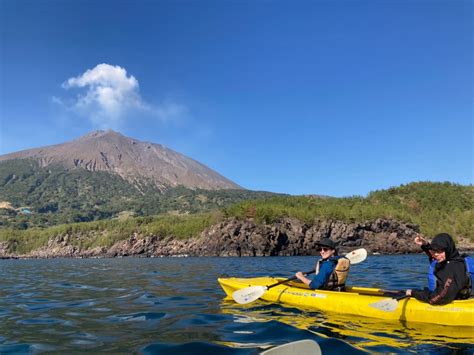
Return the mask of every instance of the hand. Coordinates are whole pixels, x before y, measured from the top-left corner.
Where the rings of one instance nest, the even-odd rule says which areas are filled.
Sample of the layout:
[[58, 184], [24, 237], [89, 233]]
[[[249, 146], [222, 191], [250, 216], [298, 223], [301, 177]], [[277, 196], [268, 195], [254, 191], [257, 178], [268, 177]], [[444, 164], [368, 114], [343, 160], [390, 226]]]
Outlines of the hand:
[[309, 286], [311, 282], [311, 280], [306, 277], [305, 276], [301, 271], [300, 271], [295, 274], [295, 275], [300, 281]]
[[409, 289], [408, 290], [407, 289], [405, 293], [406, 295], [407, 296], [411, 296], [412, 295], [412, 291], [413, 290]]
[[424, 238], [419, 235], [417, 235], [414, 240], [415, 243], [420, 246], [428, 244], [428, 243]]

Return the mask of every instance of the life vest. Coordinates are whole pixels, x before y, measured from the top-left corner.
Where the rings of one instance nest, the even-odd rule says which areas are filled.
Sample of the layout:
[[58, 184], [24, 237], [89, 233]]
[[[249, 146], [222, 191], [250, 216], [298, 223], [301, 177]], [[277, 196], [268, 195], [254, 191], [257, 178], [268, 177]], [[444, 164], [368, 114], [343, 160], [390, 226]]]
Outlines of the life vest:
[[430, 264], [429, 270], [428, 273], [428, 290], [432, 292], [434, 292], [436, 288], [436, 284], [437, 282], [436, 277], [434, 273], [435, 267], [437, 263], [437, 260], [433, 260]]
[[[345, 282], [347, 278], [350, 268], [350, 260], [345, 257], [339, 257], [337, 261], [333, 271], [330, 275], [328, 280], [327, 280], [322, 289], [329, 290], [339, 290], [341, 291], [345, 289]], [[319, 272], [320, 263], [323, 260], [319, 260], [316, 265], [316, 276]]]
[[471, 256], [467, 256], [463, 259], [465, 260], [466, 268], [469, 279], [470, 284], [471, 294], [474, 294], [474, 258], [470, 257]]
[[[469, 288], [471, 289], [471, 293], [474, 293], [474, 282], [473, 284], [474, 276], [474, 258], [473, 258], [469, 256], [465, 256], [464, 259], [466, 267], [466, 270], [469, 281]], [[435, 291], [436, 287], [437, 280], [435, 275], [434, 273], [437, 262], [438, 261], [434, 260], [430, 263], [430, 265], [428, 273], [428, 288], [431, 292]]]

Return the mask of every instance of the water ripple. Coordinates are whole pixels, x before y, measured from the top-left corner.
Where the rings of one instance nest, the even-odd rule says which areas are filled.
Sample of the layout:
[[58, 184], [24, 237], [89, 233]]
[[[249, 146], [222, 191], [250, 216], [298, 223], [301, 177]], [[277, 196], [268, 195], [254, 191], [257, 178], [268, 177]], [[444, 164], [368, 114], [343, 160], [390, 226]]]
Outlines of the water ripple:
[[[93, 352], [159, 354], [189, 353], [198, 354], [254, 354], [270, 346], [303, 339], [313, 339], [320, 344], [325, 354], [376, 352], [404, 353], [409, 352], [435, 353], [455, 351], [473, 353], [472, 338], [443, 333], [445, 329], [429, 329], [431, 335], [427, 337], [425, 328], [408, 327], [404, 325], [352, 319], [260, 301], [244, 306], [224, 300], [224, 294], [215, 280], [222, 274], [245, 276], [292, 276], [295, 272], [314, 264], [315, 259], [308, 257], [271, 258], [157, 258], [18, 260], [0, 260], [0, 353], [63, 353], [88, 351]], [[365, 262], [354, 266], [349, 279], [352, 284], [390, 289], [416, 288], [425, 285], [426, 260], [420, 256], [371, 257]]]

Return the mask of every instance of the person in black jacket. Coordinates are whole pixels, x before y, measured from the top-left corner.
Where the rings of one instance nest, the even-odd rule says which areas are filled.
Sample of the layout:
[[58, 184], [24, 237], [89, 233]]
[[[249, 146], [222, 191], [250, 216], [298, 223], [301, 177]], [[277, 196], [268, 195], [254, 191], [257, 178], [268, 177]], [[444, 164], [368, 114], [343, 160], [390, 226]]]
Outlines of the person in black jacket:
[[421, 246], [421, 248], [429, 257], [430, 264], [429, 281], [429, 287], [422, 290], [406, 290], [406, 295], [414, 297], [419, 300], [425, 302], [435, 305], [440, 305], [449, 303], [456, 299], [464, 299], [469, 297], [470, 293], [470, 281], [468, 277], [464, 260], [460, 255], [451, 236], [446, 233], [442, 233], [435, 236], [430, 245], [425, 239], [420, 236], [415, 237], [415, 243]]

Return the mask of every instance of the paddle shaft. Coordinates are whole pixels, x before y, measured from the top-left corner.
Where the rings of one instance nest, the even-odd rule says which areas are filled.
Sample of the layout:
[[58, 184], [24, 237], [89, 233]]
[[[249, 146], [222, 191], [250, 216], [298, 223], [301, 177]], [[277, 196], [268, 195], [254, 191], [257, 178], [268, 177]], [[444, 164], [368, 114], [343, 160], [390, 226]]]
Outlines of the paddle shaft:
[[[265, 286], [258, 286], [256, 285], [243, 288], [233, 292], [232, 296], [235, 301], [240, 304], [246, 304], [254, 301], [261, 297], [267, 290], [278, 285], [297, 279], [295, 275], [294, 277], [282, 280], [271, 285]], [[357, 264], [363, 261], [367, 258], [367, 252], [364, 248], [360, 248], [349, 253], [344, 256], [353, 264]], [[308, 275], [316, 272], [316, 270], [311, 270], [302, 274]]]
[[[271, 288], [290, 281], [297, 279], [297, 277], [295, 276], [292, 277], [284, 280], [282, 280], [274, 284], [267, 286], [266, 285], [267, 290]], [[302, 273], [305, 275], [308, 275], [316, 272], [315, 271], [313, 268], [313, 270], [306, 272]]]
[[395, 297], [396, 297], [405, 292], [403, 291], [397, 290], [393, 290], [379, 289], [379, 291], [383, 293], [384, 296]]
[[411, 296], [406, 295], [405, 291], [401, 291], [390, 290], [380, 289], [381, 292], [383, 292], [383, 294], [392, 298], [398, 301]]
[[[362, 249], [358, 249], [346, 254], [344, 257], [350, 259], [348, 260], [355, 263], [353, 264], [359, 263], [365, 259], [367, 255], [367, 253], [365, 249], [361, 248]], [[297, 279], [296, 275], [294, 277], [283, 280], [271, 285], [267, 286], [266, 285], [267, 290], [278, 285]], [[362, 259], [358, 260], [351, 260], [352, 257], [350, 255], [355, 253], [359, 253], [359, 257], [363, 251]], [[303, 273], [304, 275], [308, 275], [316, 272], [314, 268], [313, 270]]]
[[398, 301], [402, 300], [403, 299], [411, 297], [412, 296], [405, 295], [407, 294], [402, 294], [402, 295], [394, 297], [393, 298]]

